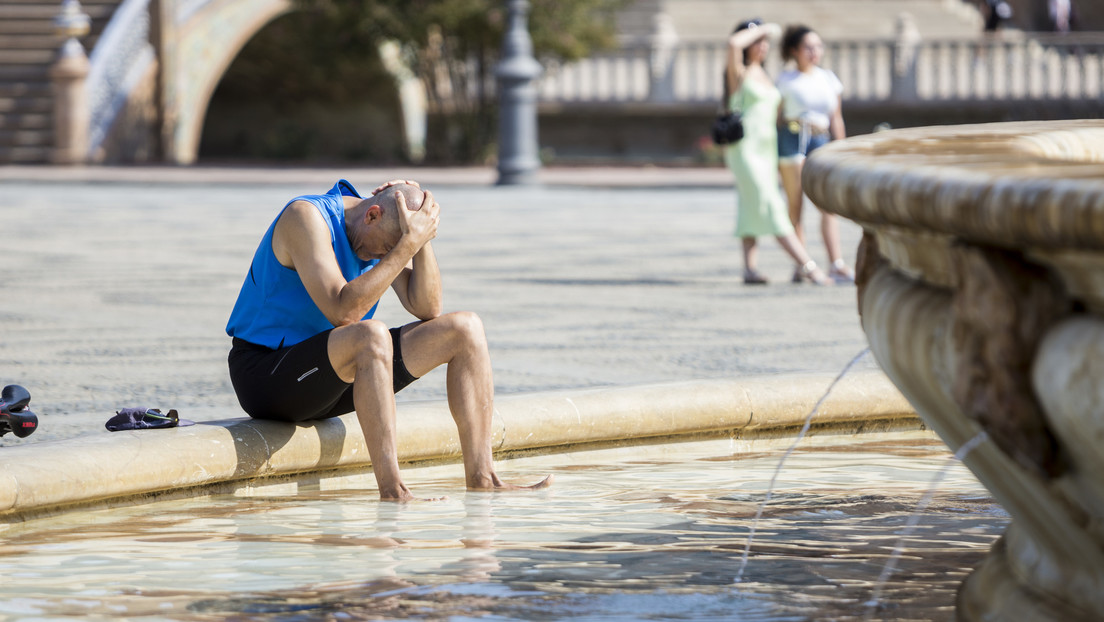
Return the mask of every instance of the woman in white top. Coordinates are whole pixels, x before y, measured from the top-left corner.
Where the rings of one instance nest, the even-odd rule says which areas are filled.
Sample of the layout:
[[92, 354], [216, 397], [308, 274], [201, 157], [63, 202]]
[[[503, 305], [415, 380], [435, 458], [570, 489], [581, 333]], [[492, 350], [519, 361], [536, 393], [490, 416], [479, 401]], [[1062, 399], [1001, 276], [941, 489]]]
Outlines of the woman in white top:
[[[803, 245], [805, 241], [801, 220], [804, 196], [801, 184], [801, 173], [805, 157], [831, 140], [846, 138], [846, 134], [841, 109], [842, 84], [834, 73], [819, 66], [823, 53], [823, 43], [817, 33], [807, 26], [788, 26], [782, 41], [782, 54], [785, 61], [793, 61], [793, 66], [782, 73], [777, 80], [777, 86], [783, 97], [779, 112], [779, 167], [788, 202], [790, 218]], [[838, 220], [835, 215], [822, 212], [821, 229], [830, 264], [829, 275], [838, 282], [854, 282], [854, 274], [842, 257]], [[794, 280], [800, 277], [795, 271]]]

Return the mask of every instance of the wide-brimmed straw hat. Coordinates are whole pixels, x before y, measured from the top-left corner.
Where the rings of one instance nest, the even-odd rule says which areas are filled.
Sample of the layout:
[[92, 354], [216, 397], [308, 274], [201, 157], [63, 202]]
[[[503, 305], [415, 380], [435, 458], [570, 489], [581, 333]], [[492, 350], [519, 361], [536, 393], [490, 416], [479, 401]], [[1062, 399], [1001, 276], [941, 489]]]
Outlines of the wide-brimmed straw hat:
[[765, 22], [758, 18], [754, 18], [743, 22], [740, 22], [734, 30], [733, 34], [743, 31], [748, 30], [762, 31], [764, 36], [771, 40], [778, 40], [781, 38], [782, 30], [781, 26], [775, 23]]

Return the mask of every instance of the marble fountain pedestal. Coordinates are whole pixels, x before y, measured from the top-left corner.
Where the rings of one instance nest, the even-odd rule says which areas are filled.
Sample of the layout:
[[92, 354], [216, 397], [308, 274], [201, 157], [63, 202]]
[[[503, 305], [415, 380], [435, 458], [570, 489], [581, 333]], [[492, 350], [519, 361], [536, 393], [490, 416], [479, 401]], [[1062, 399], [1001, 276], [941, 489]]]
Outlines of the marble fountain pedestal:
[[892, 381], [952, 450], [977, 443], [963, 461], [1013, 517], [1009, 528], [959, 590], [956, 612], [959, 620], [1104, 620], [1104, 120], [1085, 120], [932, 127], [890, 131], [836, 142], [813, 154], [802, 175], [808, 196], [820, 207], [859, 223], [865, 229], [858, 262], [858, 307], [873, 354]]

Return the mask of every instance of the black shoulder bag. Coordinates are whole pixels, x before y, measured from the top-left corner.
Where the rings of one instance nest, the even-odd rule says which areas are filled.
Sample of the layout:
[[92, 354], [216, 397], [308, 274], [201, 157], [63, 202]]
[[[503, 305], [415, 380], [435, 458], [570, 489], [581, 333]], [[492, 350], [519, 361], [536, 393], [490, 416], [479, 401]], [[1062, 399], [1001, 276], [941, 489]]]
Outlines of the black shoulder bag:
[[744, 131], [740, 111], [728, 111], [729, 99], [727, 92], [721, 103], [718, 115], [711, 126], [711, 135], [714, 143], [721, 146], [733, 144], [742, 139], [744, 135]]
[[740, 112], [729, 112], [717, 116], [712, 125], [711, 132], [713, 142], [718, 145], [727, 145], [736, 143], [744, 137], [744, 130], [741, 117]]

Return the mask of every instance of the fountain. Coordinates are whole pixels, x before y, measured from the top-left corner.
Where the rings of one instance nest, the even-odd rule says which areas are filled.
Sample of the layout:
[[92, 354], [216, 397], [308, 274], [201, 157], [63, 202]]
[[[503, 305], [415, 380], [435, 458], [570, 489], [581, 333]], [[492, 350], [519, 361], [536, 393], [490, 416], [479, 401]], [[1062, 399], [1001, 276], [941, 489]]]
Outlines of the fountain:
[[1104, 403], [1104, 311], [1104, 120], [1013, 123], [897, 130], [836, 142], [810, 158], [802, 179], [810, 197], [819, 207], [853, 220], [865, 228], [859, 251], [858, 306], [872, 352], [893, 383], [954, 452], [983, 432], [988, 436], [963, 461], [1011, 515], [1012, 523], [960, 589], [955, 609], [960, 620], [1053, 620], [1104, 618]]

